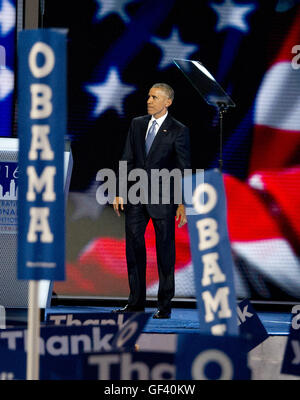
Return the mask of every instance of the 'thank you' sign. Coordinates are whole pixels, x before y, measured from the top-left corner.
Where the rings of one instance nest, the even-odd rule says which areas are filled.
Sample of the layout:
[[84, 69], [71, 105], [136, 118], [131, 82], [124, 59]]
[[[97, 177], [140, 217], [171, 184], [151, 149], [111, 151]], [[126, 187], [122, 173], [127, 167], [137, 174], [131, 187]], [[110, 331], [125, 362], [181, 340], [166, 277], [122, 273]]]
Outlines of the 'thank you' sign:
[[28, 30], [20, 32], [18, 48], [19, 62], [18, 98], [19, 102], [18, 120], [19, 150], [19, 172], [18, 229], [18, 278], [34, 280], [46, 279], [51, 280], [65, 280], [65, 251], [64, 242], [65, 238], [64, 193], [63, 184], [64, 162], [64, 138], [66, 131], [66, 36], [65, 32], [49, 29], [41, 30]]

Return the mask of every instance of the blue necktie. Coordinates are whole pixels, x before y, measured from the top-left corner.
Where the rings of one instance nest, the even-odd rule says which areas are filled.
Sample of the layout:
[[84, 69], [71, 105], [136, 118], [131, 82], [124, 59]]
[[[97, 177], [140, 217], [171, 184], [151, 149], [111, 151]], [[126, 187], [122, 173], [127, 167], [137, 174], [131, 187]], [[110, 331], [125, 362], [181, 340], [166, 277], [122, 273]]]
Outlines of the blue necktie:
[[155, 137], [155, 131], [156, 121], [154, 120], [149, 130], [146, 140], [145, 145], [146, 150], [146, 154], [147, 156], [150, 149], [152, 144]]

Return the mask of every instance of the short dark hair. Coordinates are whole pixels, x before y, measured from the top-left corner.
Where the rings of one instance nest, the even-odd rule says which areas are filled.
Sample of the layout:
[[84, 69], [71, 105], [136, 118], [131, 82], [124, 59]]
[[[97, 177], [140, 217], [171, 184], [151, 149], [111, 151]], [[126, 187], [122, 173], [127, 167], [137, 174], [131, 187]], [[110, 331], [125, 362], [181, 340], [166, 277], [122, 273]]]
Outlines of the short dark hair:
[[173, 101], [174, 97], [174, 92], [173, 88], [169, 85], [165, 83], [156, 83], [151, 87], [155, 88], [159, 88], [163, 89], [163, 90], [169, 98]]

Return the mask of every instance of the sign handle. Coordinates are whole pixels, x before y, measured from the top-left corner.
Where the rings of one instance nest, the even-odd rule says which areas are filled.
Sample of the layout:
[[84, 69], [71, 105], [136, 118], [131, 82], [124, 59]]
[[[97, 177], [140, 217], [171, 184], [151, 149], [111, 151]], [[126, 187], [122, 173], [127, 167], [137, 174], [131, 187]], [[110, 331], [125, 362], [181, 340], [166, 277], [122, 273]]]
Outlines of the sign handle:
[[39, 380], [39, 349], [40, 339], [39, 341], [40, 333], [40, 320], [39, 297], [39, 281], [35, 280], [30, 280], [29, 283], [28, 315], [28, 321], [27, 344], [27, 369], [26, 380]]

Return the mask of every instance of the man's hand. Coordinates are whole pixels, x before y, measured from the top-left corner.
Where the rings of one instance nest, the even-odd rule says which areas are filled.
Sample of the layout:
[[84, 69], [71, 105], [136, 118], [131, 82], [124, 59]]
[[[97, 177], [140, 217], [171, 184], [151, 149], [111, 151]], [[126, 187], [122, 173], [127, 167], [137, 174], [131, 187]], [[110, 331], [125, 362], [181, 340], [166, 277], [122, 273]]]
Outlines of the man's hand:
[[120, 217], [119, 206], [122, 211], [124, 211], [124, 202], [123, 197], [115, 197], [113, 202], [113, 206], [114, 210], [119, 217]]
[[180, 220], [178, 226], [179, 228], [186, 224], [187, 222], [186, 214], [185, 212], [185, 208], [183, 204], [179, 204], [176, 213], [176, 220], [177, 222], [180, 217]]

